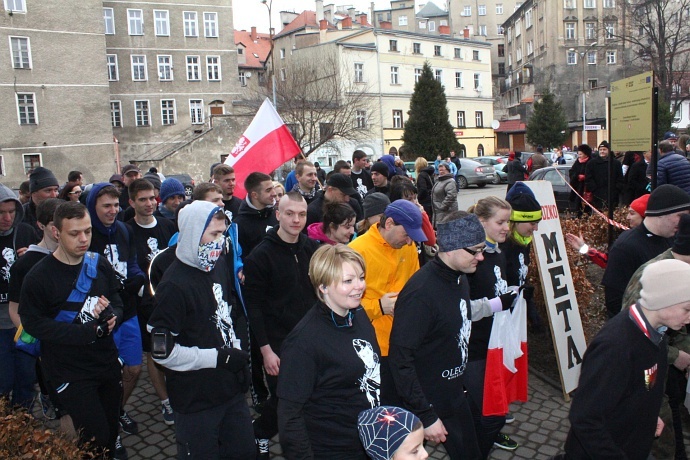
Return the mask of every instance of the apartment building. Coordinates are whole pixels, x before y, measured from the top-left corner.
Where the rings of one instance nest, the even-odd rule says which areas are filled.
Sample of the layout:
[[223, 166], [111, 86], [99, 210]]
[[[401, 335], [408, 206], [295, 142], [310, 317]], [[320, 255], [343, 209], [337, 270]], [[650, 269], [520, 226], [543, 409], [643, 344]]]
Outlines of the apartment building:
[[375, 28], [390, 29], [427, 34], [432, 35], [449, 35], [449, 12], [439, 7], [431, 1], [420, 5], [419, 11], [415, 13], [415, 4], [414, 0], [391, 0], [391, 7], [387, 9], [377, 10], [371, 9], [372, 23]]
[[234, 38], [237, 51], [238, 69], [238, 77], [242, 93], [248, 98], [252, 98], [264, 88], [268, 85], [267, 80], [267, 62], [270, 58], [271, 46], [271, 39], [270, 34], [258, 33], [255, 27], [251, 27], [250, 32], [234, 30]]

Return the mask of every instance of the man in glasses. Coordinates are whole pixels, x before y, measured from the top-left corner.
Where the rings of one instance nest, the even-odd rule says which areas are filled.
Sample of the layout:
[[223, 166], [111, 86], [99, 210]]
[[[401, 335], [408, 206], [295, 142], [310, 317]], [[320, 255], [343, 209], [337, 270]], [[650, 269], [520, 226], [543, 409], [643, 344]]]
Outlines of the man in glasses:
[[464, 395], [463, 376], [467, 362], [471, 322], [493, 314], [488, 303], [476, 304], [476, 311], [471, 310], [469, 285], [466, 274], [475, 272], [478, 263], [482, 261], [485, 247], [485, 231], [477, 216], [463, 211], [456, 211], [438, 225], [437, 238], [439, 249], [438, 255], [411, 277], [398, 296], [390, 341], [390, 366], [398, 393], [405, 407], [419, 417], [423, 424], [425, 439], [436, 443], [443, 442], [450, 459], [479, 459], [480, 453], [470, 407]]

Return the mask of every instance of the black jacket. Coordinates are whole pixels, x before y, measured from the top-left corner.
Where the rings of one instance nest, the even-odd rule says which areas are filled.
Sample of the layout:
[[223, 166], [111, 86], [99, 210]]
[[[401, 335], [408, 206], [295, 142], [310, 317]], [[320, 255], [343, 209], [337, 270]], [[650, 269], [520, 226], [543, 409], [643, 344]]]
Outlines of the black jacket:
[[238, 239], [242, 252], [243, 261], [261, 241], [264, 237], [268, 229], [278, 224], [274, 207], [258, 210], [249, 206], [245, 199], [242, 203], [237, 214], [232, 221], [238, 225]]
[[519, 181], [523, 181], [527, 171], [519, 159], [516, 158], [508, 163], [505, 168], [505, 172], [507, 173], [507, 178], [508, 184], [514, 184]]
[[[325, 191], [319, 191], [315, 199], [308, 205], [307, 218], [307, 222], [304, 230], [305, 234], [307, 227], [313, 223], [322, 222], [323, 218], [323, 211], [325, 200]], [[350, 197], [349, 202], [350, 205], [355, 212], [357, 222], [363, 219], [363, 211], [358, 201], [354, 198]]]
[[417, 178], [418, 200], [425, 210], [431, 219], [432, 209], [433, 209], [432, 202], [432, 190], [434, 182], [433, 178], [434, 172], [433, 165], [421, 170]]
[[647, 175], [647, 169], [648, 165], [646, 161], [642, 160], [634, 163], [629, 167], [626, 177], [626, 181], [629, 200], [632, 201], [649, 192], [650, 191], [646, 189], [650, 181]]
[[[587, 190], [593, 194], [593, 205], [600, 209], [606, 207], [608, 203], [608, 185], [609, 181], [608, 158], [603, 158], [597, 155], [593, 155], [587, 163], [585, 171], [585, 183]], [[613, 207], [618, 207], [619, 195], [623, 190], [625, 186], [625, 181], [623, 176], [621, 163], [617, 160], [613, 159], [612, 166], [613, 170], [612, 175], [613, 184], [611, 200]]]

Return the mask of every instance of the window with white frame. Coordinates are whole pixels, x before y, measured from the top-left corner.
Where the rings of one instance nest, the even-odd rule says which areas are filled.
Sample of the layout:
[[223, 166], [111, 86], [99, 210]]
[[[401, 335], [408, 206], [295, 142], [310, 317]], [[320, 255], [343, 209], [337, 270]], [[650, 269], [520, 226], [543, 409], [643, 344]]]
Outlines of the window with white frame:
[[440, 69], [435, 69], [434, 76], [435, 74], [435, 78], [438, 82], [442, 83], [442, 70]]
[[398, 25], [401, 26], [407, 26], [408, 24], [408, 19], [406, 15], [402, 15], [398, 17]]
[[521, 27], [522, 23], [521, 19], [519, 19], [515, 21], [515, 36], [516, 38], [520, 36], [521, 34]]
[[389, 40], [389, 51], [396, 52], [398, 51], [397, 44], [397, 40]]
[[457, 127], [459, 128], [463, 128], [466, 126], [465, 115], [465, 111], [457, 111], [457, 116], [456, 114], [457, 122]]
[[458, 59], [462, 59], [462, 49], [460, 48], [454, 48], [454, 58]]
[[392, 111], [393, 117], [393, 128], [395, 128], [399, 129], [403, 128], [403, 111], [401, 110], [394, 110]]
[[399, 73], [399, 67], [395, 66], [391, 66], [390, 70], [391, 84], [395, 85], [399, 84], [398, 71]]
[[497, 30], [496, 34], [501, 36], [504, 35], [504, 27], [501, 25], [497, 25]]
[[6, 176], [6, 172], [4, 159], [4, 155], [0, 155], [0, 175], [2, 176]]
[[354, 66], [354, 80], [356, 83], [360, 83], [364, 82], [363, 69], [363, 63], [355, 63]]
[[155, 33], [156, 36], [170, 36], [169, 17], [169, 10], [153, 10], [154, 17]]
[[505, 45], [503, 44], [498, 44], [497, 49], [497, 56], [500, 57], [505, 57]]
[[118, 81], [119, 79], [118, 69], [117, 56], [116, 54], [107, 54], [106, 57], [107, 64], [108, 76], [109, 81]]
[[105, 30], [104, 33], [107, 35], [114, 35], [115, 33], [114, 11], [113, 8], [103, 8], [103, 14]]
[[280, 71], [280, 78], [282, 82], [286, 81], [287, 77], [286, 73], [286, 69], [285, 68], [281, 68]]
[[27, 175], [34, 171], [38, 167], [42, 166], [42, 158], [40, 153], [33, 153], [29, 154], [22, 154], [23, 161], [25, 174]]
[[596, 79], [588, 79], [588, 87], [591, 89], [597, 88], [598, 86], [598, 80]]
[[463, 11], [462, 16], [471, 16], [472, 14], [472, 7], [467, 5], [463, 7]]
[[576, 23], [574, 22], [566, 22], [565, 24], [566, 40], [573, 40], [577, 38], [576, 35]]
[[428, 26], [429, 33], [430, 32], [434, 32], [435, 30], [435, 21], [429, 21]]
[[281, 48], [279, 51], [281, 61], [283, 59], [285, 59], [286, 53], [285, 48]]
[[18, 120], [20, 125], [33, 125], [37, 124], [37, 118], [35, 102], [35, 93], [16, 93]]
[[149, 100], [134, 100], [135, 108], [135, 114], [136, 126], [139, 127], [150, 126], [150, 121]]
[[427, 20], [420, 20], [418, 24], [420, 29], [426, 29], [427, 27]]
[[532, 11], [531, 9], [527, 9], [529, 10], [525, 11], [525, 28], [528, 29], [532, 26]]
[[128, 27], [129, 35], [144, 35], [143, 10], [139, 9], [127, 9], [128, 21]]
[[121, 101], [110, 101], [111, 119], [111, 124], [113, 128], [123, 127], [122, 120]]
[[481, 16], [485, 16], [486, 14], [487, 8], [486, 10], [486, 5], [478, 5], [478, 15]]
[[570, 65], [576, 65], [577, 63], [577, 53], [574, 51], [568, 50], [567, 53], [567, 64]]
[[203, 12], [204, 19], [204, 23], [205, 37], [214, 38], [218, 37], [218, 13], [214, 12]]
[[158, 65], [158, 72], [159, 80], [164, 81], [173, 81], [173, 74], [172, 55], [157, 55]]
[[188, 81], [197, 81], [201, 80], [200, 75], [200, 69], [199, 56], [186, 56], [187, 70], [187, 77]]
[[606, 60], [607, 64], [616, 64], [616, 51], [614, 50], [610, 50], [606, 52]]
[[21, 37], [11, 36], [10, 39], [11, 50], [12, 54], [13, 68], [18, 69], [30, 69], [32, 65], [31, 61], [30, 42], [29, 37]]
[[192, 124], [203, 124], [204, 120], [204, 113], [203, 100], [195, 99], [189, 99], [190, 117]]
[[26, 7], [25, 0], [5, 0], [4, 2], [5, 6], [5, 10], [9, 12], [10, 11], [14, 13], [26, 13]]
[[442, 56], [442, 49], [441, 45], [434, 45], [434, 56]]
[[422, 75], [422, 69], [420, 68], [415, 68], [414, 71], [415, 78], [414, 79], [415, 83], [417, 83], [421, 77]]
[[533, 45], [533, 41], [531, 40], [530, 39], [527, 43], [527, 55], [529, 56], [533, 54], [534, 50]]
[[479, 25], [478, 30], [478, 34], [481, 36], [487, 36], [487, 26], [485, 25]]
[[606, 22], [605, 25], [605, 38], [608, 39], [613, 39], [615, 35], [615, 24], [612, 22]]
[[587, 63], [590, 65], [595, 65], [597, 60], [597, 52], [595, 51], [588, 51], [587, 56]]
[[147, 81], [147, 74], [146, 55], [131, 55], [132, 79], [134, 81]]
[[595, 40], [596, 38], [596, 30], [595, 28], [596, 26], [594, 22], [586, 22], [585, 25], [585, 35], [587, 40]]
[[573, 9], [576, 7], [575, 4], [575, 0], [564, 0], [564, 8], [567, 9]]
[[478, 73], [474, 73], [473, 80], [474, 85], [474, 89], [480, 89], [481, 85], [481, 75]]
[[615, 8], [615, 0], [603, 0], [603, 7], [606, 8]]
[[162, 125], [174, 125], [176, 122], [176, 114], [175, 99], [161, 99], [161, 115]]
[[479, 61], [480, 59], [480, 55], [478, 50], [473, 50], [473, 60], [475, 61]]
[[497, 15], [502, 15], [503, 13], [503, 4], [496, 4], [495, 9]]
[[508, 57], [508, 66], [512, 66], [512, 54], [508, 54], [507, 59]]
[[482, 128], [483, 126], [483, 112], [481, 111], [476, 111], [475, 114], [475, 119], [476, 127], [478, 128]]
[[356, 127], [360, 129], [365, 129], [366, 127], [366, 111], [362, 110], [357, 110], [356, 113]]
[[198, 33], [197, 12], [191, 11], [184, 11], [183, 13], [184, 35], [187, 37], [197, 37]]
[[596, 0], [584, 0], [584, 8], [591, 9], [597, 8], [596, 7]]
[[414, 43], [413, 44], [413, 54], [421, 54], [421, 44], [416, 42]]
[[463, 79], [462, 72], [456, 71], [455, 74], [455, 87], [458, 88], [463, 88]]
[[220, 56], [206, 56], [207, 77], [209, 81], [221, 81], [221, 73]]

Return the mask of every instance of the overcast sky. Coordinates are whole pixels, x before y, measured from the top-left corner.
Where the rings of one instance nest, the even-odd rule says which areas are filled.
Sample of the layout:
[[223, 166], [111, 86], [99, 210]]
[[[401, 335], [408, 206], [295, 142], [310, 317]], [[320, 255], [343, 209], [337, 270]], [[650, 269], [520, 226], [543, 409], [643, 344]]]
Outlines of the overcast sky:
[[[234, 0], [233, 4], [234, 8], [234, 28], [238, 30], [250, 30], [252, 26], [256, 26], [259, 32], [268, 33], [269, 29], [268, 11], [265, 5], [259, 0]], [[271, 8], [272, 16], [272, 25], [278, 33], [281, 28], [279, 11], [293, 11], [299, 13], [305, 10], [310, 10], [315, 11], [315, 0], [273, 0]], [[368, 15], [371, 1], [366, 0], [346, 0], [341, 2], [333, 0], [324, 0], [325, 5], [332, 3], [336, 5], [350, 5], [356, 7], [358, 12], [366, 12]], [[376, 9], [390, 8], [390, 0], [376, 0]]]

